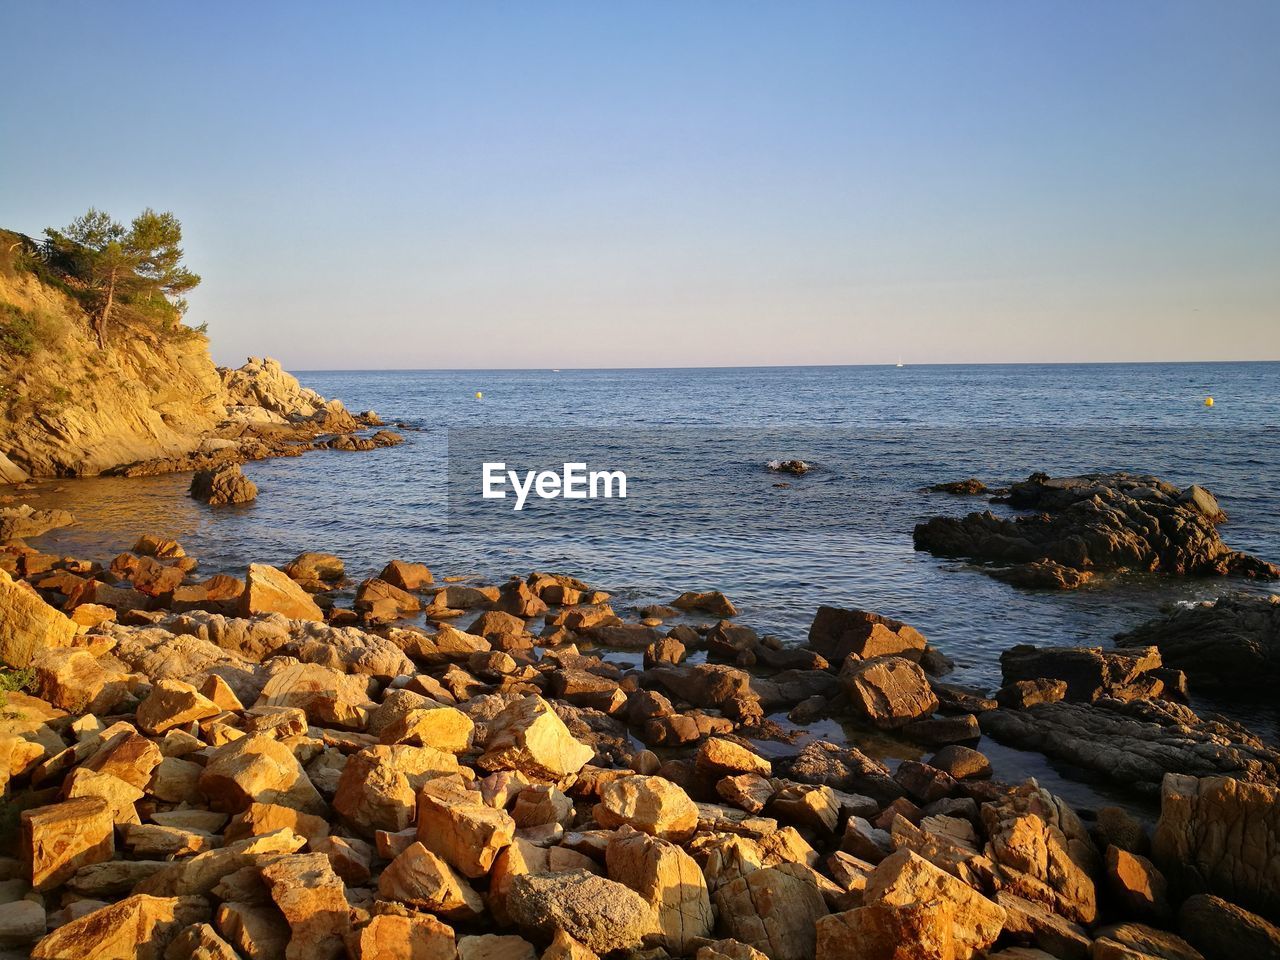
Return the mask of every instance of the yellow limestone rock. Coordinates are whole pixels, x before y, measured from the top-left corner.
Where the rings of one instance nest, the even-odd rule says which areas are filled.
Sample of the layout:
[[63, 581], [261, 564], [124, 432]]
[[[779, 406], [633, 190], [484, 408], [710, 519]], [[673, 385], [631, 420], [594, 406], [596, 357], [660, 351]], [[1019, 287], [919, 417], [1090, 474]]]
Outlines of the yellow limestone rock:
[[802, 864], [789, 863], [750, 872], [717, 889], [715, 896], [724, 930], [734, 938], [765, 953], [772, 960], [815, 960], [816, 922], [829, 912], [809, 868]]
[[957, 960], [965, 960], [990, 947], [1000, 935], [1005, 921], [1005, 910], [959, 880], [930, 863], [912, 851], [903, 848], [880, 863], [868, 878], [864, 894], [864, 903], [884, 902], [891, 905], [905, 905], [943, 900], [953, 907], [953, 928]]
[[477, 766], [489, 772], [506, 769], [522, 771], [534, 779], [557, 780], [578, 772], [594, 755], [592, 748], [576, 740], [548, 703], [540, 697], [533, 695], [511, 704], [489, 723], [485, 752], [477, 762]]
[[515, 831], [515, 822], [506, 811], [490, 807], [482, 803], [479, 792], [469, 791], [452, 781], [439, 780], [427, 783], [419, 793], [417, 811], [417, 838], [429, 850], [438, 854], [467, 877], [476, 878], [486, 875], [500, 852], [512, 843]]
[[253, 563], [249, 565], [244, 592], [240, 595], [239, 612], [242, 617], [251, 617], [258, 614], [277, 612], [291, 619], [324, 622], [324, 612], [305, 591], [282, 571], [269, 565]]
[[595, 819], [604, 828], [614, 828], [626, 824], [653, 836], [678, 842], [686, 841], [697, 830], [698, 818], [697, 806], [680, 786], [662, 777], [636, 775], [614, 780], [602, 791], [600, 801], [594, 808]]
[[654, 838], [624, 826], [607, 847], [606, 861], [610, 878], [638, 892], [655, 910], [659, 929], [669, 952], [684, 955], [696, 939], [709, 937], [714, 923], [710, 897], [703, 872], [695, 860], [675, 844]]
[[400, 916], [392, 914], [381, 914], [374, 917], [360, 932], [360, 960], [456, 960], [457, 955], [454, 932], [449, 926], [429, 915]]
[[114, 824], [112, 807], [104, 798], [96, 796], [86, 796], [27, 810], [21, 814], [22, 846], [25, 861], [30, 864], [32, 887], [39, 891], [57, 887], [72, 877], [81, 866], [111, 860], [114, 853]]
[[51, 647], [66, 647], [77, 632], [77, 624], [42, 600], [33, 590], [16, 582], [5, 570], [0, 570], [0, 660], [9, 667], [26, 668], [39, 651]]
[[31, 952], [32, 960], [162, 960], [167, 946], [184, 927], [207, 920], [209, 916], [209, 905], [201, 897], [157, 897], [139, 894], [93, 911], [58, 928], [40, 941]]
[[147, 734], [158, 735], [173, 727], [181, 726], [216, 715], [223, 711], [218, 705], [204, 696], [193, 686], [182, 681], [173, 679], [160, 679], [138, 708], [136, 719], [140, 729]]
[[421, 842], [415, 842], [400, 853], [382, 873], [378, 881], [378, 893], [381, 898], [398, 901], [454, 921], [474, 920], [484, 912], [485, 903], [482, 897], [472, 889], [466, 879], [449, 865], [444, 859], [428, 850]]
[[255, 802], [272, 803], [289, 806], [302, 811], [322, 815], [326, 813], [326, 805], [290, 749], [280, 742], [265, 735], [255, 735], [234, 740], [213, 752], [199, 781], [200, 790], [208, 797], [213, 808], [227, 812], [241, 812]]
[[291, 937], [285, 952], [285, 960], [333, 960], [347, 955], [346, 945], [353, 937], [351, 915], [342, 880], [333, 872], [328, 857], [319, 853], [284, 856], [261, 870], [261, 874], [274, 901], [284, 915], [291, 928]]

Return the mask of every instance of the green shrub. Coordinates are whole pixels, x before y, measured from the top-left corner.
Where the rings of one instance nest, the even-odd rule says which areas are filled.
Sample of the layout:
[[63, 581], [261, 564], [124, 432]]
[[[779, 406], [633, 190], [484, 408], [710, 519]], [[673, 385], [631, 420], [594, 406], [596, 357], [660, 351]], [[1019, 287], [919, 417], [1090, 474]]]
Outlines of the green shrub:
[[39, 345], [37, 319], [33, 314], [11, 303], [0, 302], [0, 350], [19, 356], [27, 357], [33, 354]]

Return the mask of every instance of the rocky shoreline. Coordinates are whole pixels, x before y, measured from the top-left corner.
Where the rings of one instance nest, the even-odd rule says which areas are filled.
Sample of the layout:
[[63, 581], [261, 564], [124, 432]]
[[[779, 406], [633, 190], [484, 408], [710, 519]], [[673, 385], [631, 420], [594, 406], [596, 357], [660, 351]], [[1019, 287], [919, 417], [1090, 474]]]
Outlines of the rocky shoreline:
[[[538, 572], [492, 584], [438, 575], [421, 564], [391, 559], [377, 575], [352, 580], [338, 556], [307, 552], [287, 565], [198, 577], [199, 563], [174, 541], [145, 536], [108, 562], [46, 555], [18, 541], [0, 549], [0, 653], [10, 691], [0, 724], [9, 830], [0, 834], [0, 957], [70, 958], [503, 958], [678, 957], [789, 960], [992, 957], [1003, 960], [1275, 957], [1279, 952], [1280, 754], [1239, 727], [1186, 706], [1188, 681], [1170, 647], [1138, 637], [1122, 650], [1016, 646], [1002, 658], [1003, 686], [992, 695], [946, 683], [950, 660], [911, 625], [869, 611], [820, 607], [800, 648], [755, 633], [721, 592], [688, 591], [662, 605], [615, 611], [608, 594], [574, 577]], [[1159, 819], [1147, 825], [1117, 807], [1076, 810], [1032, 781], [1006, 784], [980, 748], [983, 736], [1037, 751], [1160, 800]], [[858, 748], [861, 735], [913, 744], [920, 759], [887, 763]], [[839, 720], [851, 733], [840, 743], [805, 732], [820, 720]]]

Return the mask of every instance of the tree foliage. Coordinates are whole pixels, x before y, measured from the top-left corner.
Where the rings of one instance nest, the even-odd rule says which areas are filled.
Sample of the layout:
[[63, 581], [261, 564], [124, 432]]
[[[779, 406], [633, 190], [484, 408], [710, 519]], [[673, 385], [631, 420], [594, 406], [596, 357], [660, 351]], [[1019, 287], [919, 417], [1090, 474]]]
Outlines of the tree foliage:
[[158, 213], [149, 208], [136, 216], [128, 228], [103, 211], [92, 208], [61, 231], [51, 227], [45, 231], [53, 248], [53, 257], [58, 266], [79, 283], [87, 295], [95, 334], [101, 347], [105, 344], [107, 325], [114, 313], [125, 309], [175, 326], [187, 309], [185, 294], [199, 284], [201, 278], [183, 264], [181, 223], [171, 212]]

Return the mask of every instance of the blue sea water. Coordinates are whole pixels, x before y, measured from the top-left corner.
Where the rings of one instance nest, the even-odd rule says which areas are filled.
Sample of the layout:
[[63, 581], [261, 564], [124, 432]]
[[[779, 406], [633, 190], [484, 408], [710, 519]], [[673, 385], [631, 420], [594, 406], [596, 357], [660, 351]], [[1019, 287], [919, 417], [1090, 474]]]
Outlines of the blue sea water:
[[[1230, 517], [1221, 532], [1231, 546], [1280, 561], [1280, 364], [1276, 363], [609, 370], [306, 372], [303, 384], [404, 426], [405, 445], [366, 453], [320, 452], [246, 465], [261, 494], [253, 505], [212, 510], [185, 497], [188, 476], [64, 481], [42, 501], [70, 506], [81, 523], [46, 537], [40, 545], [79, 555], [110, 557], [145, 531], [179, 538], [205, 571], [241, 572], [249, 560], [283, 563], [304, 549], [337, 552], [355, 578], [373, 575], [392, 557], [423, 561], [440, 576], [471, 575], [495, 581], [536, 569], [571, 573], [613, 593], [616, 608], [670, 600], [685, 589], [723, 589], [740, 608], [739, 620], [791, 643], [801, 642], [819, 604], [863, 607], [908, 620], [958, 663], [955, 679], [991, 689], [999, 683], [998, 654], [1013, 643], [1100, 644], [1178, 601], [1214, 596], [1227, 589], [1274, 590], [1274, 585], [1129, 575], [1077, 592], [1032, 592], [1007, 586], [965, 563], [914, 551], [911, 528], [930, 516], [988, 508], [986, 500], [922, 492], [928, 484], [976, 475], [993, 487], [1041, 470], [1054, 474], [1124, 469], [1211, 488]], [[499, 458], [520, 470], [555, 468], [568, 459], [629, 473], [627, 500], [537, 501], [517, 513], [508, 501], [480, 499], [480, 463]], [[763, 466], [774, 458], [799, 458], [816, 465], [805, 477], [780, 476]], [[1266, 729], [1275, 723], [1263, 705], [1246, 712]]]

